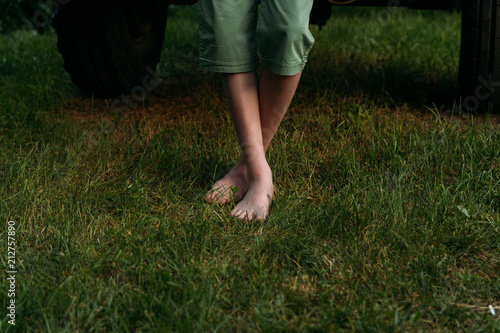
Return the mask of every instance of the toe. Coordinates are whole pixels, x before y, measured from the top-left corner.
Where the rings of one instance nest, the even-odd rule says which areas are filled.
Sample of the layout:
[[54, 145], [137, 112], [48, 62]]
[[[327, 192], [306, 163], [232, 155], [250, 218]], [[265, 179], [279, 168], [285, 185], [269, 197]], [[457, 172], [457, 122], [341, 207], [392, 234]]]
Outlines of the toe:
[[232, 213], [231, 214], [232, 216], [241, 220], [245, 220], [248, 219], [248, 212], [243, 210], [238, 209], [234, 209]]
[[210, 191], [205, 197], [205, 201], [208, 203], [214, 203], [218, 202], [220, 195], [217, 193]]
[[232, 193], [232, 189], [231, 188], [227, 189], [224, 187], [219, 187], [211, 190], [205, 195], [205, 201], [209, 203], [225, 204], [229, 202], [230, 202], [231, 197]]
[[211, 191], [209, 191], [209, 192], [205, 194], [205, 202], [209, 203], [213, 203], [214, 202], [214, 198], [215, 194]]
[[238, 209], [236, 208], [231, 211], [231, 216], [239, 218], [239, 216], [241, 213], [242, 212]]
[[265, 209], [262, 209], [256, 217], [256, 219], [261, 221], [266, 219], [268, 214], [267, 213]]

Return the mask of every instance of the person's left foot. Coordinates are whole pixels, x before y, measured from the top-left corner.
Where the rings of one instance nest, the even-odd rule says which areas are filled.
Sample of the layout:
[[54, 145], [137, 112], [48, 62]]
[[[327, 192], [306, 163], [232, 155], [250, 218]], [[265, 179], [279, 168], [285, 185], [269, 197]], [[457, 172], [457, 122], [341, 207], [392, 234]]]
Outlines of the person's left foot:
[[264, 220], [268, 216], [271, 199], [273, 199], [273, 187], [272, 172], [267, 164], [266, 167], [257, 179], [250, 181], [248, 190], [242, 201], [238, 203], [231, 213], [231, 215], [243, 220]]

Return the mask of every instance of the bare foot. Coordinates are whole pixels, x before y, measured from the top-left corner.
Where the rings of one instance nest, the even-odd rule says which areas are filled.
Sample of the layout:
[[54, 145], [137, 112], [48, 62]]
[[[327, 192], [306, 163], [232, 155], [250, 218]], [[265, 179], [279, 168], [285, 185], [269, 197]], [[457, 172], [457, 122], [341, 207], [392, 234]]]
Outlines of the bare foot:
[[269, 208], [271, 203], [271, 199], [273, 199], [273, 183], [271, 170], [268, 165], [258, 178], [250, 182], [248, 190], [242, 201], [238, 203], [231, 213], [232, 216], [245, 220], [264, 220], [269, 213]]
[[247, 169], [246, 165], [243, 162], [239, 161], [228, 174], [214, 184], [209, 192], [205, 196], [205, 202], [212, 203], [224, 204], [228, 203], [232, 200], [237, 200], [243, 198], [248, 188]]

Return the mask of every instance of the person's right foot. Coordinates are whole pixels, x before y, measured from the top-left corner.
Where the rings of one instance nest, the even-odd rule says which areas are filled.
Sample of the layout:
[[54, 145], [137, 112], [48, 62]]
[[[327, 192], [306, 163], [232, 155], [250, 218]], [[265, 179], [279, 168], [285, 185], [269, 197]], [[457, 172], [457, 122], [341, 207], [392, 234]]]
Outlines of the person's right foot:
[[246, 166], [243, 162], [239, 161], [228, 174], [214, 184], [209, 192], [205, 196], [205, 201], [209, 203], [225, 204], [230, 202], [233, 200], [238, 200], [243, 198], [248, 188], [247, 170]]

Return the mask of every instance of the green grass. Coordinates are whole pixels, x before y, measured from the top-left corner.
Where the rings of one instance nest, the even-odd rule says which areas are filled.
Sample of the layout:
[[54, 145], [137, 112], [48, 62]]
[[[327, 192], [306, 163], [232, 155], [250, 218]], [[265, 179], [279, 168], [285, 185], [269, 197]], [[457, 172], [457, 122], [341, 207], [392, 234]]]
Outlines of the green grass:
[[[6, 271], [7, 220], [17, 221], [17, 326], [10, 326], [2, 313], [0, 332], [203, 331], [321, 332], [336, 331], [449, 331], [500, 332], [500, 320], [487, 311], [490, 304], [500, 313], [500, 122], [497, 115], [445, 116], [456, 94], [460, 20], [458, 14], [399, 10], [383, 20], [379, 9], [337, 9], [323, 32], [311, 27], [317, 40], [288, 118], [272, 143], [268, 156], [274, 174], [277, 196], [267, 221], [244, 224], [229, 217], [231, 206], [214, 206], [203, 203], [203, 195], [213, 181], [228, 171], [238, 156], [236, 140], [218, 77], [197, 69], [197, 32], [195, 8], [176, 7], [170, 14], [161, 69], [171, 74], [141, 107], [120, 115], [109, 111], [109, 101], [82, 98], [63, 70], [53, 31], [41, 36], [22, 31], [0, 37], [0, 220], [2, 224], [2, 269]], [[6, 279], [0, 280], [1, 309], [7, 309]]]

